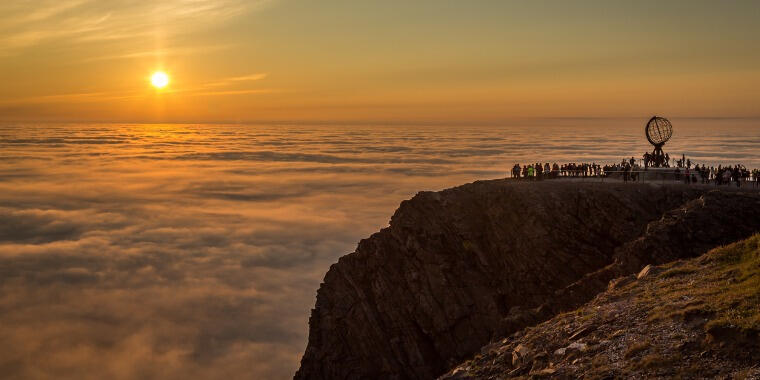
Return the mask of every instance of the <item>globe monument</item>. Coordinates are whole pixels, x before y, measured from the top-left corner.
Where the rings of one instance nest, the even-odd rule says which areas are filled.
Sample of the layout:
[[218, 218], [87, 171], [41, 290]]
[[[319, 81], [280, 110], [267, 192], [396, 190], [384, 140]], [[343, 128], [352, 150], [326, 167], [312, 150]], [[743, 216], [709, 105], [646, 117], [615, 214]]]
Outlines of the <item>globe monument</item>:
[[647, 122], [645, 129], [645, 133], [648, 141], [655, 147], [651, 154], [645, 154], [645, 166], [658, 167], [668, 167], [669, 165], [666, 155], [662, 149], [663, 145], [672, 137], [673, 129], [672, 125], [668, 119], [662, 117], [654, 116]]

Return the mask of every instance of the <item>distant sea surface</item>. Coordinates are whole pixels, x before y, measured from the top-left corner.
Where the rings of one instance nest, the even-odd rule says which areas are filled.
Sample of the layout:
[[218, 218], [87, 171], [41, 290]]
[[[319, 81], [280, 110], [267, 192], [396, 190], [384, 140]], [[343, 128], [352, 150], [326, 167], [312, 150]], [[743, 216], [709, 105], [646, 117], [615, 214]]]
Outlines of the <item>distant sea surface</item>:
[[[507, 126], [258, 125], [0, 124], [0, 341], [0, 369], [4, 378], [147, 379], [291, 378], [307, 342], [308, 317], [319, 284], [331, 264], [354, 249], [358, 241], [385, 226], [399, 202], [422, 190], [437, 190], [477, 180], [503, 177], [516, 162], [582, 162], [613, 163], [652, 150], [643, 133], [645, 119], [566, 119], [517, 122]], [[672, 119], [676, 133], [663, 149], [674, 157], [684, 154], [694, 162], [712, 165], [741, 163], [751, 168], [760, 167], [760, 121], [749, 119]]]

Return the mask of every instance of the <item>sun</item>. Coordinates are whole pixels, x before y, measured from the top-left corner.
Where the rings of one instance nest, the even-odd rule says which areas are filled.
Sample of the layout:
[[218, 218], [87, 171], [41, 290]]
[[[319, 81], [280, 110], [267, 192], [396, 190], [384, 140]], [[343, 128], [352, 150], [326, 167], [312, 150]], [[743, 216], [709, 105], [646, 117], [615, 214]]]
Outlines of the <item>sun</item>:
[[169, 83], [169, 77], [165, 72], [161, 71], [158, 71], [153, 73], [150, 79], [153, 86], [159, 89], [166, 87]]

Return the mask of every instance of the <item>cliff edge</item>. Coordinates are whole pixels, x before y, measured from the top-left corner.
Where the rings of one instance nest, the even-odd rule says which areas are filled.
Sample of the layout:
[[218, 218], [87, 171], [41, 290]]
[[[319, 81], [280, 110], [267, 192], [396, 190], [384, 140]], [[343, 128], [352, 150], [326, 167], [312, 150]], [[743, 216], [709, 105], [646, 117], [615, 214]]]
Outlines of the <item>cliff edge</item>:
[[490, 342], [578, 307], [606, 289], [609, 280], [639, 271], [643, 266], [697, 256], [718, 245], [745, 238], [760, 229], [760, 195], [731, 189], [696, 186], [547, 181], [534, 183], [498, 180], [477, 182], [438, 192], [422, 192], [400, 205], [388, 227], [360, 242], [356, 251], [343, 257], [327, 272], [310, 319], [309, 342], [295, 379], [431, 379], [443, 374]]

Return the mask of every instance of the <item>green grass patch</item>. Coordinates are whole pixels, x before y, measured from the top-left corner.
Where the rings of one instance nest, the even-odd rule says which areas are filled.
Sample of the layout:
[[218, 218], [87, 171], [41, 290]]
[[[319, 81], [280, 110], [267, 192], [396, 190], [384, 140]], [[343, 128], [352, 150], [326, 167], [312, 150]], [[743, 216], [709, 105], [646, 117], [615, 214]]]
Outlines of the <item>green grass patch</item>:
[[710, 280], [717, 287], [716, 291], [710, 293], [707, 298], [707, 302], [716, 312], [714, 319], [707, 324], [706, 329], [727, 326], [744, 330], [760, 330], [760, 233], [750, 238], [712, 251], [718, 265]]
[[741, 330], [760, 330], [760, 234], [756, 234], [748, 239], [715, 249], [699, 259], [677, 263], [659, 275], [656, 284], [641, 295], [638, 301], [641, 305], [657, 305], [648, 313], [648, 320], [652, 322], [668, 319], [688, 320], [694, 317], [707, 318], [706, 330], [722, 327], [737, 328]]

